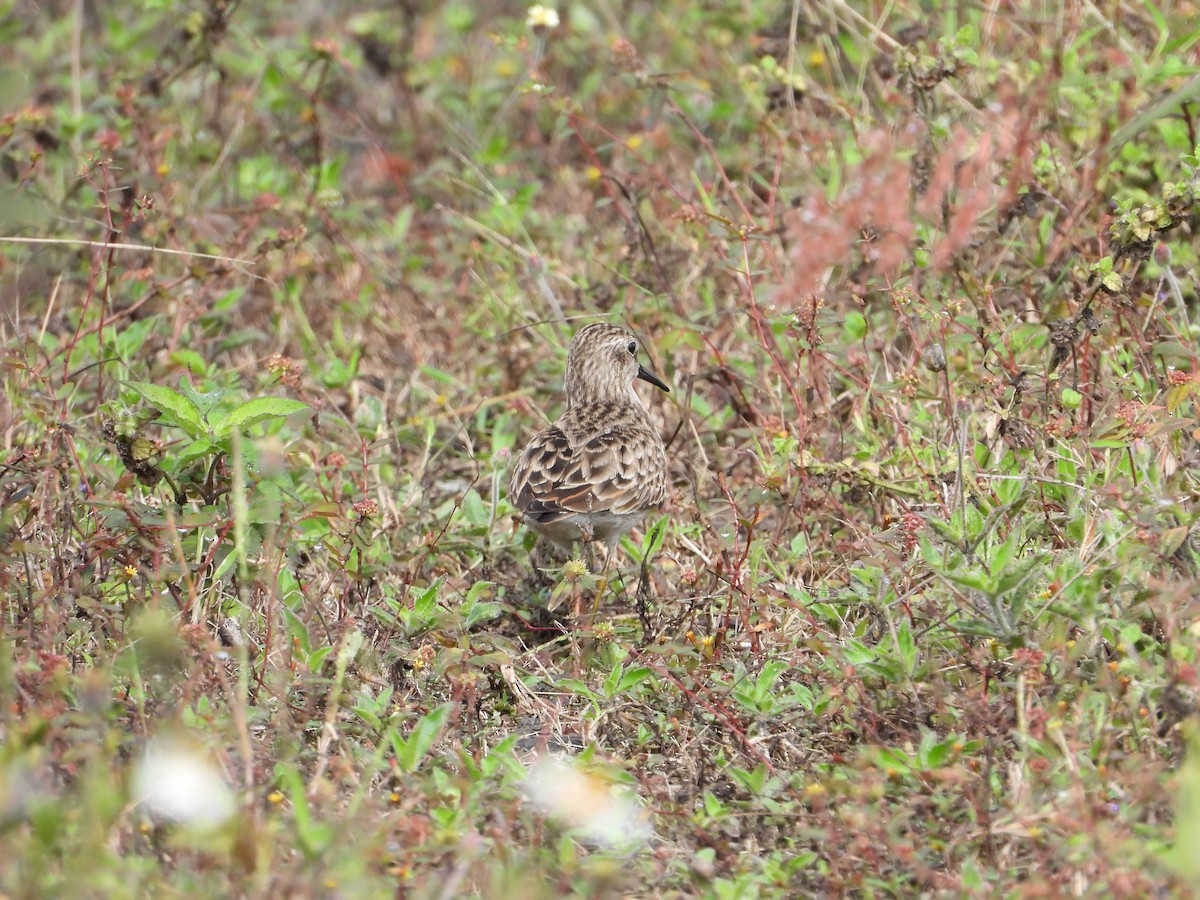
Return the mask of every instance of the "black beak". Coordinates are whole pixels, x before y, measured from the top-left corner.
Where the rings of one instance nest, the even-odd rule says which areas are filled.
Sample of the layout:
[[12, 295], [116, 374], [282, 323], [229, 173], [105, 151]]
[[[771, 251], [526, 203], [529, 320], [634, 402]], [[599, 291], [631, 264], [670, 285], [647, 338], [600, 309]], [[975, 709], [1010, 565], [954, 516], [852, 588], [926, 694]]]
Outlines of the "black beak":
[[656, 375], [641, 365], [639, 365], [636, 378], [646, 381], [666, 392], [670, 392], [669, 387]]

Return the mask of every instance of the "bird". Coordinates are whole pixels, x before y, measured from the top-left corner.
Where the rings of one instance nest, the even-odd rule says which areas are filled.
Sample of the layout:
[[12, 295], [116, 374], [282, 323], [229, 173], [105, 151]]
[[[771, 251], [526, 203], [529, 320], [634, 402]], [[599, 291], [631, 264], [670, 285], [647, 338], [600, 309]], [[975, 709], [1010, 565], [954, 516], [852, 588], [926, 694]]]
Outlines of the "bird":
[[640, 378], [669, 394], [668, 384], [638, 362], [639, 341], [630, 330], [614, 324], [593, 323], [577, 331], [569, 347], [564, 387], [565, 409], [560, 417], [530, 440], [513, 467], [509, 498], [527, 526], [559, 547], [571, 548], [575, 543], [602, 542], [608, 545], [605, 566], [621, 536], [641, 521], [647, 513], [661, 506], [666, 498], [668, 465], [665, 445], [633, 383]]

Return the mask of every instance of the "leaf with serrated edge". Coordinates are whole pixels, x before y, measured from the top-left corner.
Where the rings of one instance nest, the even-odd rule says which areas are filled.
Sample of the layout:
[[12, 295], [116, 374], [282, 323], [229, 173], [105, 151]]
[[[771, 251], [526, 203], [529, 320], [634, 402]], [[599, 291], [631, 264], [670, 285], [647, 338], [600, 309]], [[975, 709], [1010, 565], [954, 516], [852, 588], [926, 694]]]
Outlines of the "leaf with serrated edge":
[[203, 418], [207, 419], [208, 415], [215, 409], [228, 393], [225, 389], [220, 388], [207, 392], [199, 392], [187, 377], [180, 377], [180, 391], [197, 409]]
[[286, 398], [256, 398], [237, 407], [213, 425], [214, 434], [219, 438], [226, 436], [236, 429], [243, 432], [251, 426], [268, 419], [285, 417], [310, 408], [308, 404]]
[[156, 384], [141, 382], [122, 382], [125, 386], [134, 391], [147, 403], [159, 411], [164, 424], [173, 425], [181, 428], [194, 438], [198, 438], [206, 434], [207, 429], [199, 410], [185, 397], [172, 389]]

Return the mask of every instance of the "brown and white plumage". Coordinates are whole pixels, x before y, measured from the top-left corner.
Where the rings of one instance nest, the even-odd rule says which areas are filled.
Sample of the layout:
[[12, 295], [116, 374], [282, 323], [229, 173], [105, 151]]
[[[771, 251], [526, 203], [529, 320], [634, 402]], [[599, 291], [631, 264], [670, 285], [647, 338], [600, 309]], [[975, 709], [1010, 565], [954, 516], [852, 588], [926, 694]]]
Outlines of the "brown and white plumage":
[[565, 383], [566, 409], [555, 422], [532, 439], [513, 468], [509, 497], [529, 527], [559, 545], [595, 540], [614, 545], [619, 537], [665, 500], [667, 463], [664, 444], [632, 382], [639, 378], [669, 392], [667, 385], [637, 362], [638, 340], [626, 328], [608, 324], [592, 324], [578, 331], [569, 348]]

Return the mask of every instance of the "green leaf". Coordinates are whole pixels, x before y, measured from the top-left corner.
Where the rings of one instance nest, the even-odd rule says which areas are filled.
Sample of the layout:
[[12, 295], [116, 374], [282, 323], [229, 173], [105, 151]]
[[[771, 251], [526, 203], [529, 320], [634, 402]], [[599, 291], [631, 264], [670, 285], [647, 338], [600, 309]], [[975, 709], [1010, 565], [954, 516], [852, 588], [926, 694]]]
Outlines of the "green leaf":
[[1200, 77], [1193, 77], [1188, 79], [1179, 87], [1167, 94], [1132, 118], [1111, 135], [1105, 148], [1106, 152], [1130, 142], [1156, 121], [1176, 114], [1176, 110], [1200, 98]]
[[1163, 851], [1163, 858], [1180, 876], [1187, 883], [1196, 884], [1200, 879], [1200, 854], [1195, 853], [1200, 844], [1200, 737], [1193, 728], [1185, 733], [1188, 745], [1187, 752], [1175, 776], [1176, 785], [1173, 794], [1175, 809], [1175, 843]]
[[195, 406], [203, 419], [207, 421], [209, 415], [220, 403], [229, 392], [222, 388], [217, 388], [211, 391], [205, 392], [198, 391], [187, 377], [181, 377], [180, 382], [181, 393]]
[[132, 390], [140, 396], [142, 400], [159, 411], [161, 421], [165, 424], [181, 428], [194, 438], [201, 438], [208, 432], [204, 421], [197, 407], [188, 399], [174, 390], [160, 385], [143, 382], [123, 382], [124, 386]]
[[652, 676], [653, 672], [649, 667], [637, 667], [626, 671], [622, 674], [616, 687], [617, 693], [625, 693], [645, 681]]
[[[280, 609], [290, 637], [295, 640], [299, 648], [307, 653], [311, 646], [311, 640], [306, 626], [293, 610], [282, 604]], [[332, 648], [326, 648], [326, 654]]]
[[182, 469], [188, 463], [195, 459], [206, 457], [211, 454], [215, 454], [219, 451], [208, 438], [200, 437], [188, 444], [172, 457], [176, 468]]
[[1015, 529], [1004, 542], [997, 548], [988, 568], [993, 578], [997, 578], [1003, 575], [1005, 571], [1016, 557], [1022, 537]]
[[583, 682], [577, 679], [571, 678], [564, 678], [557, 681], [556, 686], [562, 689], [570, 691], [591, 701], [599, 703], [602, 699], [599, 695]]
[[306, 663], [310, 671], [315, 674], [319, 674], [323, 667], [325, 660], [333, 650], [333, 646], [328, 646], [321, 647], [309, 654]]
[[760, 697], [769, 695], [776, 681], [789, 668], [787, 663], [780, 660], [771, 660], [765, 663], [756, 680], [756, 690]]
[[940, 767], [950, 758], [953, 747], [953, 739], [930, 744], [927, 748], [924, 748], [923, 761], [925, 767], [931, 769], [935, 769]]
[[983, 573], [976, 571], [963, 571], [959, 572], [945, 572], [944, 577], [956, 585], [975, 590], [991, 595], [994, 591], [994, 582]]
[[438, 617], [438, 609], [437, 602], [443, 579], [437, 579], [415, 598], [409, 624], [410, 631], [419, 632], [431, 627]]
[[1172, 385], [1167, 391], [1165, 397], [1168, 412], [1173, 415], [1176, 414], [1180, 407], [1193, 395], [1196, 385], [1194, 381], [1190, 380], [1180, 384]]
[[767, 779], [768, 771], [764, 763], [760, 763], [752, 772], [730, 765], [726, 770], [733, 780], [737, 782], [748, 792], [755, 796], [759, 796], [763, 794]]
[[178, 349], [170, 354], [170, 360], [174, 365], [184, 367], [196, 375], [206, 375], [209, 370], [209, 364], [200, 353], [189, 349]]
[[1018, 565], [1011, 567], [1000, 576], [995, 584], [994, 597], [1013, 591], [1022, 586], [1034, 575], [1042, 560], [1040, 554], [1035, 554]]
[[899, 624], [896, 631], [897, 644], [906, 674], [911, 677], [915, 673], [917, 664], [918, 654], [915, 638], [908, 620], [904, 619]]
[[463, 494], [460, 510], [464, 519], [471, 525], [479, 527], [486, 526], [490, 518], [490, 511], [477, 490], [469, 489]]
[[285, 417], [310, 408], [308, 404], [287, 398], [256, 398], [237, 407], [213, 425], [214, 434], [218, 439], [226, 436], [236, 429], [241, 433], [253, 425], [269, 419]]
[[865, 317], [862, 313], [855, 310], [847, 313], [844, 322], [844, 328], [847, 340], [856, 342], [864, 339], [867, 333], [867, 322]]
[[868, 647], [859, 641], [855, 640], [850, 640], [845, 643], [844, 647], [846, 656], [850, 663], [856, 666], [868, 665], [874, 663], [878, 655], [874, 649]]
[[481, 622], [493, 619], [503, 615], [505, 607], [496, 603], [480, 601], [467, 607], [463, 624], [465, 628], [469, 629]]
[[280, 771], [281, 787], [285, 788], [292, 802], [292, 815], [295, 822], [301, 850], [307, 858], [313, 859], [321, 855], [332, 843], [336, 836], [333, 826], [328, 823], [314, 819], [309, 804], [303, 780], [295, 769], [285, 768]]
[[641, 559], [649, 559], [659, 552], [664, 542], [667, 530], [668, 517], [665, 516], [648, 529], [643, 540]]
[[406, 740], [396, 733], [392, 733], [392, 743], [398, 765], [402, 771], [409, 773], [414, 772], [421, 761], [428, 753], [439, 736], [454, 705], [453, 703], [444, 703], [418, 721]]
[[1070, 388], [1063, 388], [1061, 394], [1061, 401], [1064, 407], [1068, 409], [1078, 409], [1082, 403], [1082, 395], [1078, 392]]
[[877, 765], [883, 768], [889, 768], [904, 772], [912, 772], [912, 761], [909, 756], [897, 749], [889, 747], [880, 747], [878, 751]]

